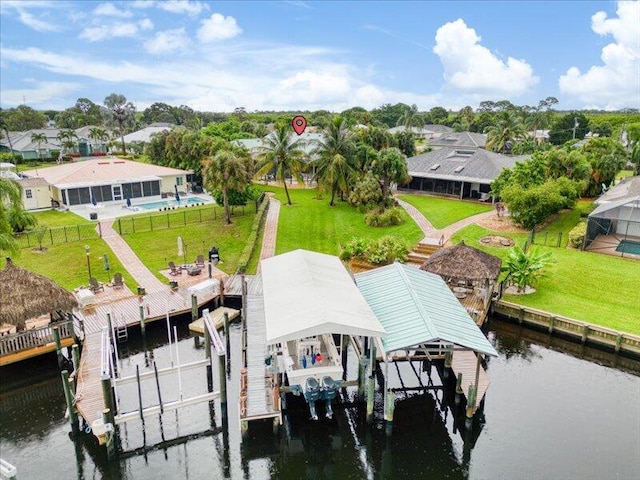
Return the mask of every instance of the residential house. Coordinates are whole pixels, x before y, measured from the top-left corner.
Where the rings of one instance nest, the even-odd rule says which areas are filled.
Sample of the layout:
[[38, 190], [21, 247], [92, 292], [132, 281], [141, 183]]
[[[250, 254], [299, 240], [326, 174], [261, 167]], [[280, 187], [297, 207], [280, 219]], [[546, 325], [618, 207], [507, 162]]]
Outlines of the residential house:
[[448, 133], [428, 142], [428, 146], [435, 150], [441, 148], [455, 148], [474, 149], [485, 148], [486, 140], [486, 135], [484, 134], [472, 132], [454, 132], [452, 133]]

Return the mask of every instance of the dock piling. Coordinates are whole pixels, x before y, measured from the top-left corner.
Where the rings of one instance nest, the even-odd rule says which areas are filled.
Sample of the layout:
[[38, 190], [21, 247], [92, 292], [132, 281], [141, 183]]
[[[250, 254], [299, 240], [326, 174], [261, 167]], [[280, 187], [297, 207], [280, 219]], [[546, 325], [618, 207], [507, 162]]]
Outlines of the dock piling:
[[373, 419], [374, 402], [375, 390], [375, 380], [373, 376], [369, 376], [367, 379], [367, 387], [366, 410], [366, 417], [367, 423], [371, 423]]
[[111, 381], [110, 376], [106, 374], [102, 376], [101, 382], [103, 398], [103, 402], [106, 409], [109, 409], [110, 413], [109, 416], [109, 423], [114, 424], [114, 404], [113, 395], [111, 387]]
[[463, 394], [462, 385], [462, 374], [460, 371], [457, 376], [456, 386], [455, 391], [455, 405], [459, 405], [461, 400], [461, 395]]
[[69, 414], [69, 418], [72, 428], [73, 434], [77, 434], [79, 430], [78, 416], [75, 410], [74, 399], [71, 389], [70, 384], [69, 373], [66, 369], [61, 372], [65, 398]]
[[194, 321], [198, 320], [198, 304], [197, 295], [193, 294], [191, 296], [191, 309], [192, 321]]
[[56, 352], [58, 363], [59, 368], [63, 368], [64, 364], [64, 357], [62, 353], [62, 348], [60, 336], [59, 327], [55, 325], [52, 329], [54, 340], [56, 347]]
[[163, 403], [161, 394], [161, 390], [159, 380], [156, 362], [154, 360], [153, 364], [156, 383], [157, 388], [158, 398], [160, 409], [160, 414], [164, 413]]
[[139, 309], [140, 323], [142, 336], [143, 335], [144, 336], [146, 332], [145, 319], [145, 315], [144, 306], [140, 304]]

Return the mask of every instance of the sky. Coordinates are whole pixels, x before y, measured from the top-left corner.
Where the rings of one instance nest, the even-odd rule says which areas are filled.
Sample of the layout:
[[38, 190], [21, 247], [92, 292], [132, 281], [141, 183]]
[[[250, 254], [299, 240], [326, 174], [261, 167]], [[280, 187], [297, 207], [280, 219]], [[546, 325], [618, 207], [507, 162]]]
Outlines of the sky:
[[0, 0], [0, 106], [7, 109], [24, 103], [36, 109], [65, 109], [83, 96], [101, 105], [109, 93], [123, 94], [141, 110], [156, 102], [188, 106], [196, 110], [226, 112], [242, 106], [247, 110], [319, 110], [341, 111], [358, 105], [369, 110], [386, 103], [416, 104], [421, 111], [440, 106], [454, 110], [486, 100], [508, 100], [517, 105], [534, 105], [550, 95], [558, 98], [560, 110], [591, 108], [603, 109], [640, 108], [640, 2], [588, 1], [408, 1], [258, 1], [210, 2], [190, 0], [86, 1]]

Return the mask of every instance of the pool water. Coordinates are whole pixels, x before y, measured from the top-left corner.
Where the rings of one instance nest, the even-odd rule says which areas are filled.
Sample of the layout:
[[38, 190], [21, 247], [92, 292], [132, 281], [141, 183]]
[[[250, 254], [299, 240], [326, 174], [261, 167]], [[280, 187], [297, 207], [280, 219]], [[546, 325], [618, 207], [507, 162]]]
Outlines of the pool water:
[[190, 197], [186, 199], [181, 199], [179, 203], [174, 200], [164, 200], [153, 202], [136, 205], [138, 207], [148, 210], [154, 210], [170, 206], [181, 206], [190, 205], [198, 203], [203, 203], [207, 202], [203, 199], [198, 197]]
[[621, 240], [619, 244], [616, 249], [616, 251], [620, 252], [633, 254], [640, 255], [640, 242], [628, 240]]

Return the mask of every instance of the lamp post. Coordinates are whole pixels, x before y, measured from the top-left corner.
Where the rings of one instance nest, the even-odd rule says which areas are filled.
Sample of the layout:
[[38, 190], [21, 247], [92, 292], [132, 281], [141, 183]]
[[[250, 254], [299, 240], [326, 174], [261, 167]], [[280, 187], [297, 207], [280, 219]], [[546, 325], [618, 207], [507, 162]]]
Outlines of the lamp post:
[[90, 255], [90, 249], [89, 245], [85, 245], [84, 249], [85, 249], [86, 256], [87, 262], [88, 273], [89, 279], [89, 283], [91, 280], [91, 274]]

